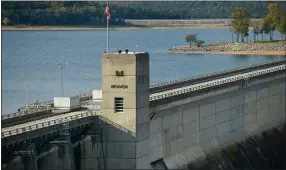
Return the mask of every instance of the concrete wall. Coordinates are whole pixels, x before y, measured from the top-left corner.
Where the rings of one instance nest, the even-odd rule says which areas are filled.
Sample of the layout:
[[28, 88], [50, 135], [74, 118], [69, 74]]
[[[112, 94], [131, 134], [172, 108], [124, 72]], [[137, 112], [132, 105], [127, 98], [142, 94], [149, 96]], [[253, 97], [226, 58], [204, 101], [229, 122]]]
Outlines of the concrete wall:
[[[38, 151], [37, 154], [33, 155], [25, 156], [15, 156], [9, 163], [2, 165], [2, 169], [7, 170], [42, 170], [63, 169], [74, 169], [73, 149], [71, 145], [62, 144], [58, 145], [54, 144], [44, 144], [46, 145], [42, 147], [48, 147], [50, 148], [46, 151]], [[59, 152], [59, 147], [63, 147], [60, 150], [62, 150]]]
[[[156, 111], [159, 107], [154, 108], [150, 108], [150, 112], [157, 112], [150, 124], [150, 148], [151, 146], [150, 163], [162, 158], [169, 169], [183, 167], [192, 162], [202, 159], [207, 155], [212, 153], [235, 142], [245, 139], [249, 135], [253, 135], [280, 124], [285, 123], [285, 77], [277, 80], [271, 80], [270, 82], [257, 84], [260, 81], [253, 81], [251, 87], [242, 88], [238, 89], [235, 85], [226, 87], [224, 89], [237, 89], [226, 93], [219, 94], [218, 90], [214, 91], [219, 95], [212, 97], [208, 97], [204, 99], [201, 97], [192, 97], [200, 100], [190, 100], [190, 103], [180, 104], [180, 100], [168, 108], [166, 105], [164, 110]], [[202, 95], [210, 94], [215, 92], [213, 91]], [[265, 80], [269, 79], [266, 76]], [[165, 107], [160, 105], [161, 108]]]
[[[80, 142], [80, 168], [83, 170], [97, 170], [99, 165], [103, 169], [131, 169], [136, 167], [135, 156], [136, 152], [135, 147], [135, 133], [128, 129], [129, 127], [126, 128], [120, 125], [114, 123], [108, 120], [103, 117], [98, 117], [95, 124], [96, 125], [94, 128], [102, 129], [102, 136], [94, 134], [95, 135], [90, 135]], [[103, 141], [104, 142], [100, 142], [101, 136]]]
[[54, 169], [74, 169], [75, 165], [74, 164], [74, 159], [73, 148], [71, 144], [49, 144], [51, 148], [50, 147], [49, 151], [42, 153], [43, 155], [38, 160], [38, 168], [39, 170]]
[[10, 162], [1, 166], [1, 169], [4, 170], [12, 170], [10, 169], [17, 170], [24, 170], [24, 164], [22, 158], [19, 156], [15, 156]]
[[[119, 54], [105, 54], [102, 58], [102, 114], [100, 118], [103, 128], [104, 141], [103, 146], [105, 153], [106, 169], [127, 169], [144, 168], [145, 165], [148, 165], [148, 157], [146, 156], [149, 152], [144, 149], [145, 146], [149, 146], [149, 120], [149, 61], [149, 57], [148, 53], [123, 53]], [[115, 112], [114, 99], [116, 97], [123, 97], [124, 101], [124, 108], [122, 113]], [[123, 85], [129, 86], [126, 88], [112, 88], [111, 85]], [[124, 76], [117, 76], [115, 71], [124, 72]], [[86, 143], [85, 145], [90, 145]]]

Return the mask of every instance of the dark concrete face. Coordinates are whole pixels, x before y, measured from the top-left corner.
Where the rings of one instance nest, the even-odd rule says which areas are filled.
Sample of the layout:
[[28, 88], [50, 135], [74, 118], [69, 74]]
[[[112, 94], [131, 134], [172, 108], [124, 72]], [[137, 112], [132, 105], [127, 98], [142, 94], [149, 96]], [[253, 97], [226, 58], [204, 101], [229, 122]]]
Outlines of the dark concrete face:
[[283, 126], [271, 129], [261, 134], [249, 137], [245, 140], [228, 147], [218, 152], [215, 152], [211, 155], [207, 155], [203, 161], [199, 161], [188, 165], [186, 169], [195, 169], [195, 170], [212, 168], [213, 169], [249, 169], [286, 169], [285, 162], [286, 153], [285, 150], [285, 124], [283, 128]]
[[[242, 86], [226, 86], [215, 91], [209, 91], [195, 95], [172, 101], [172, 103], [165, 103], [160, 106], [162, 110], [156, 112], [152, 119], [150, 124], [151, 156], [152, 161], [162, 158], [168, 168], [177, 168], [182, 167], [193, 161], [204, 158], [208, 155], [214, 153], [218, 150], [238, 141], [243, 140], [248, 136], [261, 132], [268, 129], [285, 123], [285, 78], [273, 75], [278, 77], [275, 81], [271, 76], [264, 77], [262, 82], [260, 78], [249, 82], [251, 86], [240, 87]], [[150, 111], [157, 110], [151, 106]]]

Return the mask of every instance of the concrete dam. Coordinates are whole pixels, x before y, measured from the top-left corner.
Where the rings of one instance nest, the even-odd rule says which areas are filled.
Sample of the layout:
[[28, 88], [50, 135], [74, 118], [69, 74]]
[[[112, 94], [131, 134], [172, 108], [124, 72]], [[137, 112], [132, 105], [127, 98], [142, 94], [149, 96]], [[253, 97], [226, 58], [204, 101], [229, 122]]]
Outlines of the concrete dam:
[[[269, 160], [264, 167], [286, 169], [282, 165], [285, 158], [285, 106], [285, 72], [286, 66], [283, 60], [213, 73], [154, 85], [150, 86], [149, 54], [145, 52], [126, 52], [119, 53], [105, 53], [102, 57], [102, 89], [94, 90], [91, 95], [75, 97], [56, 96], [53, 102], [49, 102], [49, 111], [34, 113], [26, 113], [10, 116], [2, 117], [2, 169], [9, 170], [64, 170], [133, 169], [227, 169], [244, 168], [255, 169], [265, 164], [260, 160]], [[254, 161], [260, 161], [260, 166]]]

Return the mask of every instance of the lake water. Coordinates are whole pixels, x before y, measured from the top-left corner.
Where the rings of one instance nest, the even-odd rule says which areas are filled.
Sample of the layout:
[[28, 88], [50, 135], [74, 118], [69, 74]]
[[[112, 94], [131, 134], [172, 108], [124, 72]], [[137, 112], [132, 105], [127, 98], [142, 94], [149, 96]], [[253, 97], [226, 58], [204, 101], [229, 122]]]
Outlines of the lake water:
[[[28, 99], [30, 103], [45, 100], [52, 100], [54, 96], [61, 96], [61, 68], [58, 63], [64, 64], [64, 88], [65, 94], [69, 96], [87, 92], [96, 88], [101, 88], [101, 57], [106, 49], [106, 31], [97, 30], [99, 31], [2, 31], [2, 114], [10, 113], [15, 111], [26, 104], [26, 85], [28, 88]], [[134, 30], [114, 30], [110, 31], [110, 51], [124, 50], [126, 49], [140, 51], [145, 51], [146, 48], [150, 55], [151, 84], [155, 83], [212, 72], [256, 63], [260, 63], [273, 60], [277, 60], [278, 56], [251, 56], [229, 55], [188, 55], [168, 54], [164, 53], [167, 49], [177, 45], [185, 44], [184, 40], [185, 34], [196, 33], [199, 39], [203, 39], [207, 43], [222, 41], [231, 41], [231, 34], [228, 29], [138, 29]], [[275, 33], [274, 38], [279, 39], [281, 34]]]

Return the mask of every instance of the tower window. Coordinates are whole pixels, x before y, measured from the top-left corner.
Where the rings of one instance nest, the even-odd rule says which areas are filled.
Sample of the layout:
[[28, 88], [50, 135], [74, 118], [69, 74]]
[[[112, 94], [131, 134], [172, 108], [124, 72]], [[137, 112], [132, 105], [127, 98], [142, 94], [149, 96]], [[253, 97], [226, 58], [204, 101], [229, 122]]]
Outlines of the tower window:
[[115, 113], [119, 112], [123, 112], [124, 107], [123, 104], [123, 98], [121, 97], [115, 97]]

